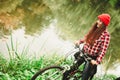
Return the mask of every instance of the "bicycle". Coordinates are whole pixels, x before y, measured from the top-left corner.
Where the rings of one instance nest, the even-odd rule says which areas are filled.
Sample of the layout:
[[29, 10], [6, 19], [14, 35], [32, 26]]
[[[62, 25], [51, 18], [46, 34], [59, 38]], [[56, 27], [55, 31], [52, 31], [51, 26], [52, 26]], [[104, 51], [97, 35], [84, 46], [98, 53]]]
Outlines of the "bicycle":
[[76, 51], [74, 55], [75, 58], [72, 66], [68, 65], [60, 66], [57, 65], [49, 66], [45, 68], [41, 69], [36, 73], [32, 76], [31, 80], [78, 80], [82, 77], [83, 73], [83, 72], [84, 71], [79, 69], [80, 65], [78, 65], [79, 61], [79, 59], [83, 58], [85, 61], [85, 66], [84, 64], [85, 69], [84, 67], [85, 70], [87, 68], [89, 63], [92, 59], [93, 58], [91, 58], [85, 53], [83, 53], [82, 48], [83, 48], [83, 44], [82, 44], [80, 45], [78, 46], [80, 47], [75, 48], [75, 52]]

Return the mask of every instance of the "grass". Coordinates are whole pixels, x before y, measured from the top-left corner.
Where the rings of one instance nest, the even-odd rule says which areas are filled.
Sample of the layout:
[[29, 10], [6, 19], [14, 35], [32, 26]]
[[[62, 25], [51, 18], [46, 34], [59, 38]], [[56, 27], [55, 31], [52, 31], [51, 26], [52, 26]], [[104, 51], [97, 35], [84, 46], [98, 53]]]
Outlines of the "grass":
[[[42, 68], [43, 64], [43, 58], [41, 58], [38, 60], [22, 59], [24, 58], [20, 59], [20, 60], [15, 58], [13, 59], [9, 62], [8, 62], [4, 59], [2, 58], [1, 58], [3, 60], [0, 61], [1, 65], [0, 66], [0, 80], [30, 80], [31, 76], [39, 69]], [[1, 63], [1, 62], [5, 61], [7, 62], [4, 62], [6, 63]]]
[[[41, 68], [51, 65], [51, 63], [53, 64], [57, 62], [58, 59], [62, 59], [57, 57], [54, 57], [54, 59], [50, 58], [52, 59], [50, 59], [43, 56], [36, 60], [37, 59], [20, 58], [22, 59], [14, 58], [13, 58], [9, 61], [8, 61], [1, 56], [0, 57], [1, 57], [0, 60], [0, 80], [30, 80], [30, 79], [33, 75], [33, 74], [39, 70]], [[66, 62], [62, 64], [69, 63], [70, 63], [70, 61]]]
[[[58, 57], [54, 57], [53, 59], [53, 56], [50, 60], [50, 58], [47, 58], [43, 56], [36, 60], [37, 59], [20, 58], [22, 59], [15, 58], [8, 62], [8, 61], [1, 56], [0, 57], [0, 80], [30, 80], [30, 79], [33, 75], [33, 74], [39, 70], [40, 69], [49, 65], [55, 64], [55, 63], [62, 58]], [[96, 77], [92, 80], [115, 80], [116, 76], [112, 75], [107, 75], [103, 76]], [[61, 65], [64, 64], [70, 64], [72, 60], [68, 59], [70, 60], [66, 60], [66, 61], [61, 63]]]

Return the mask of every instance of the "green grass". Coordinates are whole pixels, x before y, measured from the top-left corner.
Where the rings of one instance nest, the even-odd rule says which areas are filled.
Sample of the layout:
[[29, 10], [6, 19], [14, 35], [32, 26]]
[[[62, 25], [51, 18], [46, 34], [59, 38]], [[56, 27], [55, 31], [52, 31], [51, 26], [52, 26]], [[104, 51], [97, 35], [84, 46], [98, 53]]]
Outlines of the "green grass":
[[[22, 59], [15, 58], [10, 61], [8, 61], [1, 56], [0, 57], [0, 80], [30, 80], [30, 79], [33, 75], [33, 74], [39, 70], [40, 69], [49, 65], [55, 64], [61, 60], [61, 58], [59, 57], [54, 57], [54, 59], [51, 55], [51, 58], [45, 57], [43, 56], [36, 60], [37, 59], [20, 58]], [[95, 77], [94, 80], [115, 80], [115, 77], [117, 76], [111, 75], [104, 75], [106, 76]], [[65, 60], [65, 61], [60, 63], [60, 65], [67, 64], [69, 64], [73, 61], [69, 59], [70, 60]]]
[[16, 59], [13, 59], [9, 62], [8, 62], [4, 59], [2, 57], [2, 60], [0, 60], [0, 64], [1, 62], [0, 67], [0, 80], [30, 80], [31, 76], [39, 69], [43, 67], [43, 58], [42, 56], [39, 60], [35, 60], [25, 59], [19, 59], [21, 60], [14, 58]]

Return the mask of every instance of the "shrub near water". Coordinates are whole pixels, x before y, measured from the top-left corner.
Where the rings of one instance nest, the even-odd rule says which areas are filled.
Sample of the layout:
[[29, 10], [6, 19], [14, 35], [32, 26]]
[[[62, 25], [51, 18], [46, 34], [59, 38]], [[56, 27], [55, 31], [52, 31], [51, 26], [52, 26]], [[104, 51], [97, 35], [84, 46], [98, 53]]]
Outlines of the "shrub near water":
[[[41, 58], [38, 60], [23, 59], [18, 60], [20, 59], [13, 59], [9, 62], [7, 62], [5, 59], [1, 58], [0, 59], [0, 80], [30, 80], [30, 79], [33, 74], [34, 73], [39, 69], [40, 69], [43, 64], [42, 61], [43, 63], [43, 58]], [[2, 61], [6, 61], [6, 62], [4, 62]]]
[[[37, 60], [33, 59], [35, 60], [31, 59], [33, 60], [27, 59], [23, 59], [25, 58], [19, 59], [13, 59], [10, 61], [9, 62], [4, 59], [4, 58], [0, 56], [0, 80], [30, 80], [30, 79], [33, 75], [34, 74], [41, 68], [45, 67], [49, 65], [55, 64], [57, 61], [61, 59], [62, 58], [56, 57], [52, 59], [47, 58], [43, 57], [41, 57], [41, 58]], [[114, 75], [110, 76], [112, 75], [107, 75], [103, 77], [96, 77], [92, 80], [115, 80], [115, 76]], [[62, 62], [61, 65], [66, 64], [66, 63], [69, 64], [71, 63], [71, 60], [65, 60], [65, 62]]]
[[[0, 57], [0, 80], [30, 80], [30, 79], [33, 75], [34, 74], [40, 69], [49, 65], [55, 64], [57, 61], [57, 60], [61, 59], [59, 57], [55, 57], [52, 59], [46, 58], [42, 56], [43, 57], [39, 57], [41, 58], [36, 60], [34, 59], [22, 58], [20, 59], [16, 58], [12, 59], [9, 61], [8, 61], [1, 56]], [[71, 63], [69, 62], [71, 61], [67, 62], [68, 63]], [[62, 63], [65, 64], [66, 62]]]

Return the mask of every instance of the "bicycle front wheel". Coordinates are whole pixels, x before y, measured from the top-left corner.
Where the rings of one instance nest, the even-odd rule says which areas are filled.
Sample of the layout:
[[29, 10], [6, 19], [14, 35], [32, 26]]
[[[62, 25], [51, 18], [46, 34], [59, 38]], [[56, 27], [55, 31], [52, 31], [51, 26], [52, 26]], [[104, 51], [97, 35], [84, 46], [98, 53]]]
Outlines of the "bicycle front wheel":
[[62, 67], [58, 66], [51, 66], [44, 68], [40, 70], [36, 73], [35, 73], [31, 79], [32, 80], [62, 80], [62, 77], [64, 69]]

